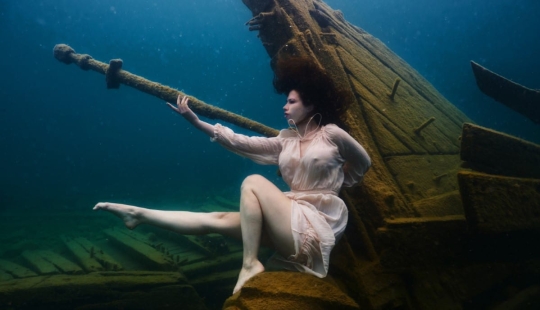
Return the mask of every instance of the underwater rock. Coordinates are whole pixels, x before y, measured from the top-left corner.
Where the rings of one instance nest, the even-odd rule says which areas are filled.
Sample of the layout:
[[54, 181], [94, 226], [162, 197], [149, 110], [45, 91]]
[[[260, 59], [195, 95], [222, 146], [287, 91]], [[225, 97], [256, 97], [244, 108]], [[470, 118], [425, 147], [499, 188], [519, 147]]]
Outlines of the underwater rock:
[[356, 302], [344, 293], [336, 286], [325, 280], [307, 274], [295, 272], [263, 272], [248, 280], [240, 291], [228, 299], [223, 306], [223, 310], [230, 310], [243, 309], [247, 310], [272, 309], [307, 309], [314, 310], [337, 309], [361, 309]]

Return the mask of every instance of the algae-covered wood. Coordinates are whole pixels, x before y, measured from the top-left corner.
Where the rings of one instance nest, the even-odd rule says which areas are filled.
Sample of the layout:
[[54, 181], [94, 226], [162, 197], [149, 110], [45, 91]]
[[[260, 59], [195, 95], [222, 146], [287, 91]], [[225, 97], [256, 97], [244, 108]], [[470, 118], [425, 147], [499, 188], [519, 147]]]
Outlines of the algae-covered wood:
[[518, 138], [479, 126], [464, 123], [461, 148], [461, 159], [467, 162], [469, 166], [478, 171], [493, 174], [515, 177], [540, 179], [540, 145], [535, 144]]
[[475, 231], [483, 233], [503, 233], [515, 231], [538, 231], [540, 227], [540, 179], [530, 179], [491, 175], [474, 172], [459, 172], [460, 189], [463, 203], [469, 224]]
[[31, 270], [25, 267], [10, 261], [2, 259], [0, 259], [0, 270], [16, 278], [23, 278], [36, 276], [38, 275]]
[[0, 309], [168, 309], [175, 308], [199, 310], [206, 309], [203, 301], [192, 287], [180, 273], [171, 272], [127, 271], [116, 271], [114, 272], [94, 272], [87, 275], [63, 275], [43, 276], [14, 280], [7, 282], [0, 282]]

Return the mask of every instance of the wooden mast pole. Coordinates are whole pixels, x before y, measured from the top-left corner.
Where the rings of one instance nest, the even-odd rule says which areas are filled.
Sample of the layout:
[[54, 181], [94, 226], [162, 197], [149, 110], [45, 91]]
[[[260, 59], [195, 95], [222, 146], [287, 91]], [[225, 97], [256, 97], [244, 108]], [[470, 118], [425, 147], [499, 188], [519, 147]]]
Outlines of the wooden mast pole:
[[[111, 60], [110, 65], [93, 59], [90, 55], [82, 54], [77, 54], [74, 49], [67, 45], [63, 44], [57, 44], [54, 48], [54, 57], [60, 61], [67, 64], [75, 63], [79, 67], [84, 70], [90, 70], [106, 75], [107, 88], [118, 88], [121, 83], [169, 102], [176, 102], [177, 95], [187, 95], [173, 88], [146, 79], [121, 69], [122, 65], [122, 60]], [[191, 99], [189, 104], [193, 111], [202, 116], [214, 119], [219, 119], [224, 121], [269, 137], [278, 135], [278, 130], [272, 128], [247, 118], [217, 107], [208, 104], [192, 96], [187, 96]]]

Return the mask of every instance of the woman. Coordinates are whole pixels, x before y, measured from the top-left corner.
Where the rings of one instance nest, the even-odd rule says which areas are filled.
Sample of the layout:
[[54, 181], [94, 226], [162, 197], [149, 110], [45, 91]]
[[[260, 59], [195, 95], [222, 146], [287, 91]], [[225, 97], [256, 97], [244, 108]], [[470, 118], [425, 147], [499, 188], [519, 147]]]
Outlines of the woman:
[[343, 109], [344, 93], [334, 87], [330, 77], [309, 60], [297, 58], [290, 58], [278, 62], [275, 67], [274, 87], [278, 93], [289, 95], [283, 109], [290, 128], [281, 131], [277, 138], [249, 137], [235, 133], [230, 129], [219, 124], [212, 125], [199, 119], [189, 107], [187, 97], [178, 97], [176, 106], [168, 103], [169, 107], [181, 115], [195, 127], [229, 150], [253, 160], [258, 163], [279, 165], [280, 172], [284, 180], [290, 187], [292, 191], [283, 193], [272, 183], [260, 175], [249, 175], [241, 185], [240, 212], [220, 212], [204, 213], [181, 211], [162, 211], [111, 203], [98, 203], [93, 210], [106, 210], [120, 217], [131, 230], [140, 224], [146, 223], [183, 234], [198, 234], [217, 233], [242, 239], [244, 250], [242, 267], [233, 293], [238, 292], [247, 280], [265, 269], [257, 257], [261, 240], [266, 241], [277, 251], [271, 260], [287, 269], [301, 271], [325, 278], [328, 270], [330, 253], [335, 243], [343, 234], [347, 221], [348, 212], [344, 203], [338, 196], [341, 186], [351, 186], [360, 181], [370, 166], [370, 159], [363, 147], [343, 130], [333, 123], [339, 123], [339, 114]]

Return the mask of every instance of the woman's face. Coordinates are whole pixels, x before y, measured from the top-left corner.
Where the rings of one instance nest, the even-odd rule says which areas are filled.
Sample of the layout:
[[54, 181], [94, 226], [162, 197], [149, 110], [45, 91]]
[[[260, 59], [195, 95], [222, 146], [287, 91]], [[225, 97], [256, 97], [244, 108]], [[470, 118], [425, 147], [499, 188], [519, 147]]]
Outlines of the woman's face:
[[289, 123], [289, 120], [293, 120], [296, 125], [300, 124], [303, 121], [307, 119], [307, 116], [311, 115], [312, 109], [313, 111], [313, 106], [305, 106], [302, 101], [298, 92], [292, 89], [289, 94], [284, 108], [283, 106], [285, 117]]

